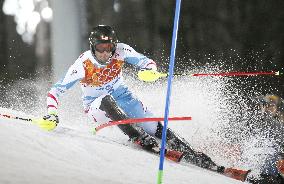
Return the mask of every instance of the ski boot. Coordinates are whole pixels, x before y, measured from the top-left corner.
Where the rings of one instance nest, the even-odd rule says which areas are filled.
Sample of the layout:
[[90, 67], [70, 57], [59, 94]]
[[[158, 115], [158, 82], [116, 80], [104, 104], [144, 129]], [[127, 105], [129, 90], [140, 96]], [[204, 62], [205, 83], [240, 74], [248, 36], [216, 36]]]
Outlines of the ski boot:
[[140, 129], [140, 127], [138, 127], [137, 126], [138, 132], [142, 133], [140, 135], [131, 139], [131, 141], [140, 146], [144, 149], [148, 151], [156, 151], [158, 154], [160, 151], [159, 146], [155, 138], [145, 132], [144, 130]]

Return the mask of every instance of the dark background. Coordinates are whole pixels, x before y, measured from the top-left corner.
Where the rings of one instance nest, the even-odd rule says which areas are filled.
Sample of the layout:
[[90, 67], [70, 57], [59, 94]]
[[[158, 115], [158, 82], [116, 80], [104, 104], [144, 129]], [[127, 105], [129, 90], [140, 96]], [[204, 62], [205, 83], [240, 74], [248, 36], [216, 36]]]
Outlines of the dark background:
[[[214, 0], [183, 0], [182, 4], [176, 56], [176, 73], [190, 70], [195, 67], [206, 67], [210, 65], [218, 66], [221, 71], [283, 71], [284, 65], [284, 30], [284, 0], [278, 0]], [[172, 34], [175, 5], [175, 0], [131, 0], [127, 1], [117, 0], [87, 0], [85, 18], [88, 30], [99, 24], [110, 24], [116, 29], [120, 40], [132, 46], [138, 51], [154, 59], [162, 71], [166, 71], [168, 67]], [[20, 35], [16, 33], [14, 20], [13, 16], [7, 16], [0, 10], [0, 82], [4, 85], [23, 78], [32, 78], [36, 77], [39, 69], [46, 68], [48, 73], [51, 65], [50, 48], [46, 49], [45, 53], [39, 55], [36, 50], [39, 38], [35, 34], [35, 40], [31, 45], [23, 42]], [[283, 76], [268, 76], [264, 77], [249, 77], [242, 80], [250, 80], [250, 84], [257, 83], [263, 86], [263, 93], [273, 93], [284, 97], [284, 83]], [[84, 45], [82, 51], [88, 48], [87, 31], [83, 37]], [[0, 0], [0, 7], [2, 7], [4, 0]], [[49, 30], [51, 26], [45, 25], [45, 29]], [[50, 38], [49, 31], [46, 31], [47, 37]], [[45, 42], [51, 42], [48, 38]]]

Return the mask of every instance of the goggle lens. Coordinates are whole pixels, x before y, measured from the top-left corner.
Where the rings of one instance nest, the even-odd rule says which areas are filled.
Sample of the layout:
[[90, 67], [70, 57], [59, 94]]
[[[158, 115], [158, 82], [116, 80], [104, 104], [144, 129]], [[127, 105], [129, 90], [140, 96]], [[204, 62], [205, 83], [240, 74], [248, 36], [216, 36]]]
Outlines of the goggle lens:
[[110, 52], [114, 51], [115, 47], [115, 45], [111, 43], [100, 43], [102, 44], [98, 44], [95, 46], [95, 50], [98, 52], [102, 53], [106, 51], [106, 52]]

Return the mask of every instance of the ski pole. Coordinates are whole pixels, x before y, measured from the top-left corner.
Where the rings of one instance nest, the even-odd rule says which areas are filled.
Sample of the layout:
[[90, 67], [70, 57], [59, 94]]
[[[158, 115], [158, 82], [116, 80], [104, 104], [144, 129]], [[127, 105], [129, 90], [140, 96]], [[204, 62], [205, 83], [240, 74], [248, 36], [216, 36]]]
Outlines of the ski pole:
[[11, 119], [20, 120], [33, 123], [33, 124], [38, 126], [39, 127], [44, 130], [49, 131], [53, 130], [57, 125], [58, 124], [53, 121], [50, 121], [42, 118], [40, 119], [34, 119], [23, 117], [16, 116], [7, 114], [4, 114], [0, 113], [0, 118], [2, 115], [2, 117]]
[[[284, 74], [279, 72], [281, 71], [275, 71], [277, 72], [271, 71], [265, 72], [259, 71], [261, 72], [231, 72], [213, 73], [204, 73], [186, 74], [174, 74], [174, 76], [193, 76], [197, 77], [208, 76], [251, 76], [268, 75], [275, 75], [277, 76], [282, 75]], [[166, 77], [169, 75], [166, 73], [161, 73], [157, 71], [148, 70], [138, 71], [138, 78], [143, 81], [148, 82], [152, 82], [157, 80], [157, 79]]]
[[192, 74], [192, 76], [250, 76], [267, 75], [280, 75], [280, 72], [279, 71], [275, 72], [273, 71], [269, 71], [271, 72], [231, 72], [217, 73], [213, 73], [205, 74], [207, 73]]
[[0, 113], [0, 116], [11, 119], [21, 120], [26, 121], [33, 122], [34, 120], [30, 118], [21, 117], [7, 114], [4, 114]]

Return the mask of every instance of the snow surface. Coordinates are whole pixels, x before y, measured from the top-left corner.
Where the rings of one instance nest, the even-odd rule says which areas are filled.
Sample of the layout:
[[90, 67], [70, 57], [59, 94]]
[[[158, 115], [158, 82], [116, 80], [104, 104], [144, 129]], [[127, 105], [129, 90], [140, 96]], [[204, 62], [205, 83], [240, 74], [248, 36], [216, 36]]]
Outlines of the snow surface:
[[[159, 161], [159, 157], [129, 145], [127, 137], [119, 131], [117, 127], [109, 127], [102, 130], [95, 136], [90, 131], [94, 124], [83, 112], [80, 96], [80, 90], [78, 86], [67, 92], [60, 101], [59, 116], [60, 122], [55, 131], [46, 132], [27, 122], [0, 117], [0, 184], [59, 184], [63, 183], [74, 184], [88, 183], [109, 184], [145, 184], [156, 183]], [[239, 167], [243, 169], [249, 169], [239, 166], [245, 166], [244, 163], [238, 163], [239, 159], [238, 149], [224, 142], [224, 138], [220, 138], [220, 127], [232, 120], [232, 113], [238, 114], [230, 108], [233, 103], [228, 103], [224, 81], [219, 78], [192, 78], [180, 77], [174, 81], [171, 101], [170, 116], [193, 116], [193, 121], [177, 122], [170, 122], [168, 126], [191, 143], [193, 147], [206, 153], [217, 163], [229, 167]], [[0, 112], [24, 117], [28, 116], [41, 117], [46, 113], [46, 94], [49, 88], [45, 81], [20, 81], [11, 85], [7, 88], [5, 97], [0, 102]], [[171, 161], [165, 161], [164, 170], [164, 184], [208, 184], [226, 184], [243, 183], [238, 181], [192, 165], [178, 164]], [[131, 77], [127, 77], [126, 82], [132, 90], [157, 117], [163, 117], [166, 88], [166, 80], [162, 80], [153, 84], [145, 84]], [[240, 96], [239, 92], [234, 89], [234, 96], [230, 92], [229, 97]], [[14, 102], [9, 104], [5, 102]]]
[[[74, 184], [88, 183], [111, 184], [135, 184], [156, 183], [159, 160], [158, 156], [145, 152], [131, 146], [123, 145], [123, 143], [127, 144], [127, 138], [109, 138], [104, 135], [106, 132], [116, 134], [118, 130], [114, 128], [107, 130], [103, 130], [102, 135], [92, 135], [89, 131], [89, 127], [76, 127], [76, 129], [59, 126], [54, 132], [46, 132], [31, 124], [18, 120], [9, 120], [0, 118], [0, 143], [1, 147], [0, 154], [0, 161], [1, 165], [0, 176], [0, 184], [14, 184], [18, 183], [25, 184], [59, 184], [63, 183]], [[205, 170], [192, 165], [185, 165], [179, 164], [169, 161], [165, 161], [164, 172], [164, 183], [170, 183], [185, 184], [192, 183], [199, 184], [216, 183], [231, 184], [240, 182], [226, 177], [216, 173]], [[5, 111], [19, 116], [21, 113], [1, 108], [1, 112]]]

